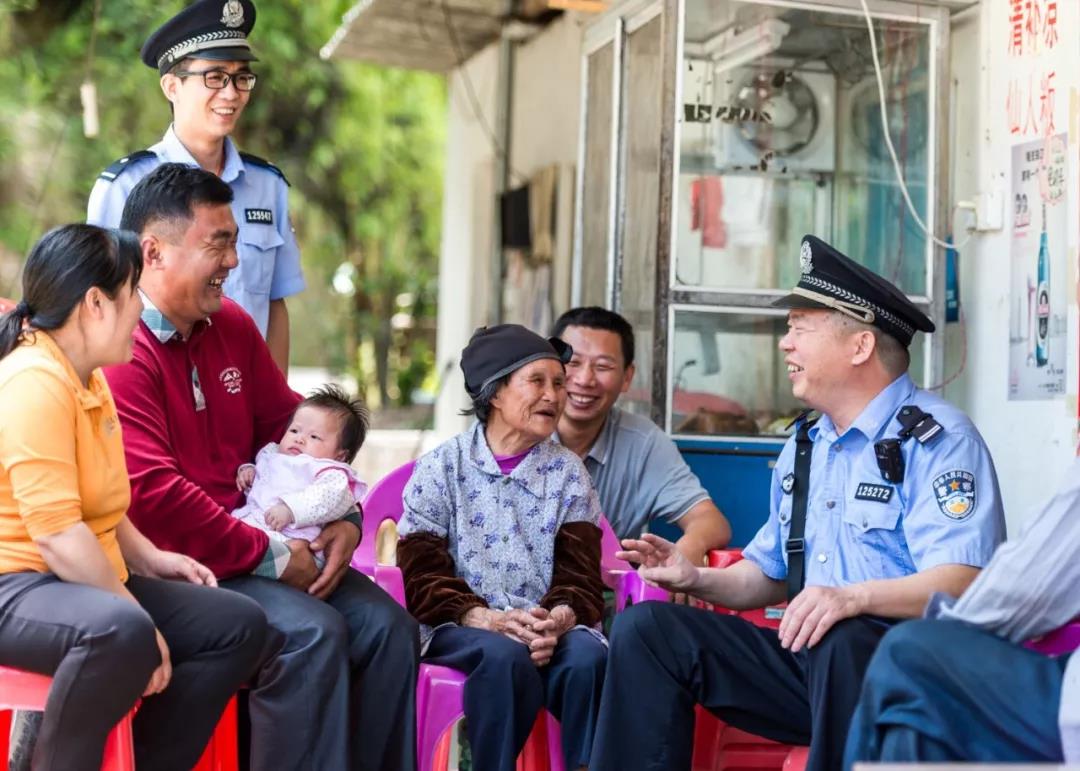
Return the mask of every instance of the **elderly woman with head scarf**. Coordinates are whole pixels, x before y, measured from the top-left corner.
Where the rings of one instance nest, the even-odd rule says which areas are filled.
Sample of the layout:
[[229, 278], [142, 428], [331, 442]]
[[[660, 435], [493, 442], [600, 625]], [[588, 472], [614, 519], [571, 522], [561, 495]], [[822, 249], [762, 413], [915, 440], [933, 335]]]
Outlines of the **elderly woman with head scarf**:
[[479, 329], [463, 352], [461, 364], [477, 424], [420, 458], [405, 490], [398, 556], [410, 610], [421, 623], [425, 660], [467, 673], [464, 695], [466, 730], [476, 771], [512, 770], [541, 706], [562, 722], [563, 751], [570, 769], [587, 766], [606, 662], [606, 643], [597, 630], [603, 607], [600, 556], [599, 502], [580, 458], [551, 439], [566, 400], [564, 364], [572, 351], [559, 339], [546, 340], [516, 324]]

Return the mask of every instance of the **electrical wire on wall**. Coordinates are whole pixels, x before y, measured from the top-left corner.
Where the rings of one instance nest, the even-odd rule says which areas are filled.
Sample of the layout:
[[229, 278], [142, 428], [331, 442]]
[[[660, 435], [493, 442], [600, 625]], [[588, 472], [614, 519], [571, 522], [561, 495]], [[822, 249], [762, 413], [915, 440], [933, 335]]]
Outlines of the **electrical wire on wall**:
[[[970, 241], [973, 235], [971, 232], [959, 243], [955, 245], [937, 238], [929, 229], [917, 211], [910, 197], [900, 164], [890, 133], [885, 88], [877, 46], [873, 18], [866, 0], [860, 0], [870, 40], [871, 52], [879, 98], [880, 114], [883, 135], [892, 163], [897, 182], [909, 213], [923, 233], [936, 245], [946, 250], [954, 250], [958, 252]], [[941, 390], [958, 379], [966, 369], [968, 348], [966, 320], [963, 308], [958, 299], [958, 322], [961, 333], [961, 360], [956, 372], [946, 378], [940, 383], [930, 386], [928, 390]], [[963, 206], [957, 205], [952, 208], [953, 215]]]
[[[937, 238], [929, 229], [913, 204], [890, 133], [884, 82], [877, 46], [873, 19], [866, 0], [860, 0], [869, 34], [871, 51], [879, 97], [880, 114], [884, 139], [891, 159], [896, 179], [909, 213], [922, 231], [933, 243], [944, 249], [960, 249], [970, 241], [972, 234], [968, 234], [963, 241], [955, 245]], [[956, 206], [952, 209], [953, 214], [961, 207]]]
[[465, 66], [466, 60], [465, 54], [452, 19], [452, 12], [446, 0], [441, 0], [440, 5], [447, 34], [453, 48], [456, 62], [456, 67], [462, 79], [474, 118], [481, 127], [487, 137], [496, 156], [505, 163], [513, 182], [517, 184], [524, 184], [529, 180], [526, 176], [518, 172], [512, 165], [506, 149], [500, 141], [487, 119], [484, 113], [469, 73]]

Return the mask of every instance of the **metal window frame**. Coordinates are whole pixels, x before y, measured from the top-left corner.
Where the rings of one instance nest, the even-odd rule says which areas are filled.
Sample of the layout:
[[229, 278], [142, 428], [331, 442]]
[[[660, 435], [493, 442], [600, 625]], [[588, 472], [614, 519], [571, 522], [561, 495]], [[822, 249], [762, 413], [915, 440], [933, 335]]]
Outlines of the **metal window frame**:
[[[651, 419], [671, 432], [671, 384], [673, 311], [674, 307], [719, 312], [762, 312], [784, 291], [684, 286], [677, 282], [674, 263], [678, 198], [674, 191], [680, 168], [678, 147], [686, 0], [626, 0], [598, 17], [585, 31], [582, 64], [582, 85], [576, 189], [572, 296], [574, 304], [580, 304], [583, 267], [582, 238], [589, 57], [604, 46], [613, 43], [611, 159], [608, 217], [607, 282], [606, 295], [610, 308], [620, 309], [620, 280], [623, 264], [623, 225], [625, 221], [625, 101], [626, 36], [660, 15], [662, 20], [662, 71], [659, 191], [652, 369], [650, 381]], [[940, 239], [949, 225], [950, 164], [948, 132], [949, 108], [949, 82], [950, 8], [961, 8], [968, 0], [940, 0], [932, 5], [896, 0], [866, 0], [874, 18], [927, 25], [931, 45], [928, 77], [930, 88], [928, 123], [927, 226]], [[927, 238], [927, 294], [910, 298], [935, 318], [944, 319], [944, 252]], [[740, 0], [748, 3], [862, 16], [860, 0]], [[944, 323], [927, 340], [923, 380], [927, 385], [940, 383], [944, 368]]]

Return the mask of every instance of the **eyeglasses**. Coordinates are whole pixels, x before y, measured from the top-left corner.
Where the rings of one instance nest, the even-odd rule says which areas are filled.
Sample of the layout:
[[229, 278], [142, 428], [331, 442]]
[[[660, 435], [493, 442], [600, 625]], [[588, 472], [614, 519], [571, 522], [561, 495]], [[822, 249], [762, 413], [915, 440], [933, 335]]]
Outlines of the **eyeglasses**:
[[192, 76], [201, 75], [205, 86], [209, 89], [220, 90], [226, 88], [231, 81], [238, 91], [249, 92], [253, 90], [257, 80], [256, 74], [248, 71], [243, 71], [232, 74], [220, 69], [211, 69], [202, 71], [195, 71], [177, 70], [174, 74], [182, 78]]

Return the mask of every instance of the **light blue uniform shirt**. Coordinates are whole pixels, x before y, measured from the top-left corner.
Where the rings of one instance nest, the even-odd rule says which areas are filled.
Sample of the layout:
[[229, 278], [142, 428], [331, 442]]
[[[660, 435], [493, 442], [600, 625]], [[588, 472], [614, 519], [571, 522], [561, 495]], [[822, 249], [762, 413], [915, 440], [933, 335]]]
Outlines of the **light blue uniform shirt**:
[[[841, 586], [876, 579], [899, 578], [946, 563], [983, 567], [1005, 536], [1005, 523], [995, 469], [985, 442], [966, 415], [933, 393], [917, 388], [905, 373], [876, 396], [841, 437], [827, 415], [808, 431], [813, 444], [805, 534], [805, 585]], [[742, 553], [772, 579], [783, 580], [787, 575], [787, 556], [783, 547], [789, 535], [793, 497], [784, 481], [794, 472], [795, 440], [793, 436], [783, 448], [773, 472], [769, 519]], [[895, 486], [883, 479], [876, 461], [873, 442], [897, 436], [902, 427], [895, 415], [904, 405], [914, 405], [931, 414], [944, 430], [923, 446], [912, 436], [901, 444], [906, 469], [903, 482]]]
[[[225, 163], [221, 176], [234, 192], [232, 210], [239, 228], [238, 254], [239, 264], [230, 274], [224, 285], [225, 294], [242, 306], [253, 318], [264, 338], [267, 330], [270, 301], [296, 294], [305, 288], [300, 255], [288, 214], [288, 186], [282, 176], [267, 167], [244, 162], [230, 138], [225, 139]], [[127, 195], [140, 180], [162, 163], [177, 162], [195, 166], [199, 165], [170, 127], [162, 140], [149, 149], [155, 156], [132, 161], [112, 180], [98, 179], [91, 191], [86, 222], [105, 227], [118, 227]]]

